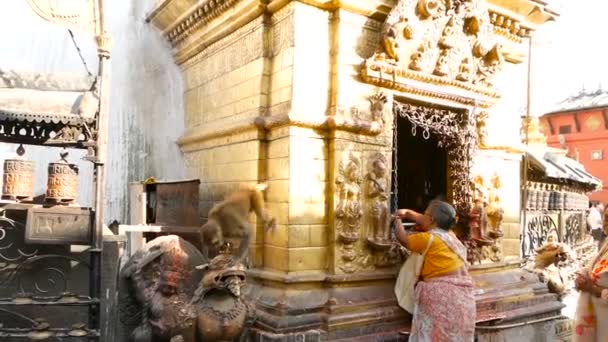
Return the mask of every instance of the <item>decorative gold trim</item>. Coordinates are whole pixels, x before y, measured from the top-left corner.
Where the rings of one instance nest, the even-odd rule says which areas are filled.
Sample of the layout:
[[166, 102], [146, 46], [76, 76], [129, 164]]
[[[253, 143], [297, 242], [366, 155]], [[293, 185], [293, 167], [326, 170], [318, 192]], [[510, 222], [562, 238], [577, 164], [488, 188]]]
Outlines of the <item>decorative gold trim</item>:
[[342, 116], [326, 116], [315, 118], [310, 118], [302, 116], [295, 116], [287, 114], [281, 114], [270, 116], [259, 116], [255, 118], [245, 119], [235, 123], [230, 123], [230, 126], [213, 125], [213, 124], [206, 126], [195, 133], [187, 133], [177, 140], [177, 145], [183, 146], [201, 142], [219, 137], [235, 134], [254, 129], [260, 129], [269, 130], [284, 126], [288, 126], [309, 128], [319, 130], [330, 130], [343, 131], [372, 136], [380, 134], [383, 126], [381, 122], [375, 121], [350, 118]]
[[262, 29], [263, 22], [263, 18], [260, 17], [251, 21], [230, 34], [223, 39], [217, 40], [210, 44], [206, 45], [205, 49], [194, 54], [193, 54], [186, 60], [180, 63], [183, 69], [187, 69], [198, 64], [202, 60], [233, 44], [242, 38], [253, 32], [257, 29]]
[[254, 129], [258, 129], [255, 123], [255, 118], [250, 118], [239, 121], [230, 123], [230, 125], [224, 124], [212, 124], [206, 125], [195, 132], [187, 132], [177, 140], [177, 143], [180, 147], [183, 146], [201, 142], [224, 136], [235, 134]]
[[294, 272], [293, 274], [289, 273], [282, 273], [277, 271], [254, 268], [247, 271], [247, 276], [254, 278], [278, 282], [283, 284], [302, 283], [320, 282], [327, 283], [337, 283], [354, 282], [377, 281], [388, 280], [393, 281], [398, 272], [398, 270], [394, 268], [372, 272], [364, 272], [352, 274], [332, 274], [319, 272], [311, 273]]
[[206, 0], [190, 10], [190, 14], [185, 17], [180, 21], [171, 26], [165, 34], [170, 43], [174, 46], [178, 44], [184, 40], [195, 30], [221, 15], [225, 12], [232, 6], [242, 0]]
[[[449, 101], [470, 106], [476, 105], [482, 108], [488, 108], [493, 106], [499, 98], [499, 94], [487, 90], [483, 88], [452, 80], [447, 80], [438, 76], [417, 73], [412, 71], [403, 70], [387, 66], [387, 64], [374, 63], [368, 60], [363, 67], [360, 74], [364, 82], [385, 88], [396, 90], [401, 92]], [[410, 84], [411, 80], [433, 84], [440, 86], [448, 86], [461, 89], [468, 93], [463, 96], [425, 89], [418, 88]]]
[[490, 22], [493, 26], [494, 32], [506, 37], [513, 41], [520, 43], [522, 39], [527, 37], [532, 33], [532, 29], [521, 25], [521, 22], [513, 17], [507, 15], [503, 13], [500, 13], [494, 10], [489, 10]]
[[189, 30], [186, 37], [178, 43], [173, 44], [177, 51], [174, 56], [176, 64], [180, 65], [199, 53], [203, 51], [213, 44], [228, 36], [255, 19], [261, 16], [265, 12], [265, 7], [255, 0], [239, 0], [233, 4], [239, 4], [239, 8], [233, 7], [234, 13], [231, 17], [226, 20], [227, 23], [223, 25], [208, 25], [203, 28], [195, 30], [193, 29]]

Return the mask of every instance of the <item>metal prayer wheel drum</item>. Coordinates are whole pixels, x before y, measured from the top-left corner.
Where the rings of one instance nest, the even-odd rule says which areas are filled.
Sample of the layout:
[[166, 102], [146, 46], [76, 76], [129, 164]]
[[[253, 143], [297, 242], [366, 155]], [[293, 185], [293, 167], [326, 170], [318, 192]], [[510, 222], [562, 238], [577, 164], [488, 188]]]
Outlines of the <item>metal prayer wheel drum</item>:
[[48, 168], [48, 172], [46, 198], [47, 202], [64, 203], [69, 203], [75, 201], [77, 197], [78, 185], [78, 166], [74, 164], [70, 164], [64, 159], [53, 163], [49, 163]]
[[29, 199], [33, 197], [34, 191], [35, 163], [32, 161], [21, 159], [8, 159], [4, 161], [3, 172], [2, 199], [17, 200]]

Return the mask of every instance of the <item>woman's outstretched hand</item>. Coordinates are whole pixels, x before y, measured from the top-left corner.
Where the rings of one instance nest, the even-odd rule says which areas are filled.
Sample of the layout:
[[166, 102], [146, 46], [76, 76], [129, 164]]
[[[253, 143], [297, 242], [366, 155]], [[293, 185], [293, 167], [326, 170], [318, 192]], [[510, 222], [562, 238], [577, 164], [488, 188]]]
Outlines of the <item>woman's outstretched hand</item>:
[[581, 270], [576, 273], [575, 282], [575, 286], [577, 290], [585, 292], [591, 292], [593, 288], [593, 283], [589, 276], [587, 271], [585, 270]]
[[397, 209], [393, 215], [393, 217], [401, 219], [403, 219], [407, 217], [408, 209]]

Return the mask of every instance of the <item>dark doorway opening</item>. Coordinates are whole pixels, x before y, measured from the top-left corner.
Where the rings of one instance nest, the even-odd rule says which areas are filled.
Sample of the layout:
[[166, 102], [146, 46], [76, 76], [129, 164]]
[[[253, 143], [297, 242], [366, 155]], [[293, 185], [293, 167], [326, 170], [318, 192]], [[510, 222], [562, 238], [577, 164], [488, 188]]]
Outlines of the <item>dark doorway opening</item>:
[[[393, 152], [393, 161], [397, 160], [397, 175], [392, 174], [392, 184], [397, 184], [397, 207], [412, 209], [422, 213], [430, 201], [437, 198], [447, 200], [448, 183], [447, 152], [445, 148], [438, 147], [438, 139], [432, 132], [427, 140], [423, 136], [423, 131], [418, 127], [415, 137], [412, 133], [412, 124], [407, 118], [397, 117], [397, 148]], [[393, 204], [395, 194], [393, 192]]]

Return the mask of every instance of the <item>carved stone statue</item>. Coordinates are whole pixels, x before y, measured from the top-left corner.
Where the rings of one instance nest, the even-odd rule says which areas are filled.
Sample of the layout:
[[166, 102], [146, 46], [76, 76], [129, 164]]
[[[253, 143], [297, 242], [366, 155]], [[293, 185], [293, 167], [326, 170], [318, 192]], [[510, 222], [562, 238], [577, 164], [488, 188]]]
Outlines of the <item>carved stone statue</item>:
[[386, 179], [387, 171], [387, 161], [383, 154], [379, 153], [375, 153], [370, 157], [369, 166], [369, 171], [366, 176], [367, 190], [367, 197], [369, 198], [371, 211], [370, 213], [371, 219], [372, 236], [369, 238], [371, 242], [377, 245], [386, 245], [390, 247], [390, 217], [388, 205], [389, 194], [388, 191], [388, 183]]
[[187, 306], [193, 294], [201, 274], [195, 270], [196, 264], [203, 263], [204, 259], [201, 253], [192, 245], [186, 241], [174, 235], [169, 235], [156, 238], [145, 245], [132, 256], [127, 261], [120, 274], [122, 284], [120, 306], [121, 320], [127, 327], [136, 325], [131, 334], [129, 340], [135, 342], [168, 341], [177, 336], [183, 336], [184, 332], [192, 327], [191, 313], [187, 310]]
[[241, 295], [241, 288], [246, 283], [245, 266], [233, 257], [228, 242], [218, 255], [207, 264], [197, 267], [205, 272], [190, 304], [194, 315], [194, 329], [197, 342], [210, 341], [246, 341], [248, 331], [255, 321], [255, 311]]
[[241, 289], [245, 282], [245, 268], [241, 260], [231, 254], [231, 247], [227, 242], [209, 263], [205, 263], [202, 255], [193, 245], [174, 235], [157, 237], [148, 243], [128, 260], [120, 274], [123, 286], [120, 303], [121, 320], [126, 326], [136, 325], [128, 341], [145, 342], [155, 341], [164, 342], [245, 341], [248, 329], [252, 324], [256, 313], [241, 296]]

